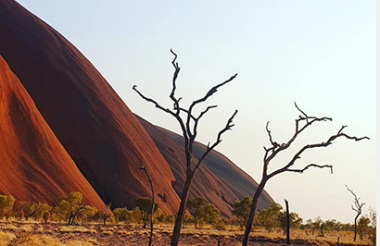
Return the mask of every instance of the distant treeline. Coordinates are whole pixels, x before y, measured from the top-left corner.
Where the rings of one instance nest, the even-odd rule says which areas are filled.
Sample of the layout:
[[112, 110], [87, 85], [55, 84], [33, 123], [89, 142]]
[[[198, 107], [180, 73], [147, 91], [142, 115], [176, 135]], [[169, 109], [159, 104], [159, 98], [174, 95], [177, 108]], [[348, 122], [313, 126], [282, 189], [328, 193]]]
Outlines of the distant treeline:
[[[84, 224], [93, 222], [104, 223], [124, 223], [129, 224], [133, 223], [140, 224], [145, 228], [151, 212], [151, 198], [146, 197], [142, 197], [136, 200], [136, 205], [134, 209], [120, 208], [111, 209], [111, 204], [100, 210], [94, 207], [83, 204], [83, 195], [79, 192], [72, 192], [65, 196], [59, 196], [57, 199], [57, 206], [52, 206], [46, 203], [34, 203], [26, 201], [17, 200], [12, 196], [0, 195], [0, 219], [7, 219], [14, 218], [17, 220], [27, 220], [31, 218], [37, 221], [42, 221], [46, 223], [50, 221], [65, 222], [69, 224]], [[214, 228], [222, 230], [227, 228], [229, 225], [243, 228], [247, 220], [250, 206], [252, 201], [249, 197], [245, 197], [241, 200], [232, 205], [232, 212], [235, 217], [231, 219], [224, 218], [218, 209], [212, 204], [206, 204], [202, 198], [197, 198], [187, 201], [187, 207], [189, 214], [185, 216], [184, 222], [188, 224], [193, 223], [196, 228], [201, 228], [206, 224], [212, 225]], [[313, 234], [323, 235], [324, 232], [339, 231], [354, 231], [354, 226], [350, 223], [342, 223], [334, 219], [323, 221], [319, 217], [313, 220], [304, 221], [298, 214], [292, 212], [290, 215], [290, 227], [300, 229], [308, 230]], [[286, 214], [281, 205], [274, 203], [270, 208], [259, 211], [254, 221], [254, 227], [260, 227], [264, 228], [269, 232], [280, 229], [285, 232], [286, 228]], [[362, 216], [358, 223], [358, 232], [361, 239], [365, 236], [371, 237], [373, 231], [376, 226], [376, 213], [374, 212], [367, 216]], [[154, 217], [154, 223], [162, 223], [173, 224], [175, 219], [174, 215], [163, 213], [157, 204], [155, 204]]]

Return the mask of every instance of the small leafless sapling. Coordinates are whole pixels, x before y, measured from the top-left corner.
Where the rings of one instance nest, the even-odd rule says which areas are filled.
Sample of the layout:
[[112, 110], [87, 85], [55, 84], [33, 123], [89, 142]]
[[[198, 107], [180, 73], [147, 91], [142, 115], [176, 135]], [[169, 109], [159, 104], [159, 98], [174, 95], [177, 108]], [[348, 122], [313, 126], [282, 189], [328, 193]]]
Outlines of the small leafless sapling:
[[357, 213], [354, 219], [354, 241], [356, 241], [357, 233], [357, 221], [362, 212], [362, 207], [366, 204], [364, 203], [360, 203], [360, 198], [352, 191], [354, 190], [348, 189], [350, 188], [346, 185], [345, 185], [347, 189], [354, 197], [354, 205], [356, 206], [351, 205], [352, 210], [353, 210]]
[[213, 87], [201, 98], [192, 102], [188, 108], [183, 108], [180, 104], [180, 100], [183, 98], [175, 96], [177, 84], [176, 83], [180, 69], [177, 61], [176, 63], [177, 56], [171, 49], [170, 51], [174, 56], [172, 63], [174, 70], [172, 82], [172, 89], [169, 96], [173, 103], [173, 109], [166, 108], [153, 99], [145, 96], [138, 90], [136, 84], [132, 88], [145, 100], [155, 105], [159, 109], [169, 114], [175, 118], [179, 124], [184, 138], [184, 149], [186, 161], [186, 174], [185, 181], [181, 196], [181, 200], [175, 223], [171, 240], [171, 245], [174, 246], [178, 244], [181, 227], [183, 219], [186, 209], [186, 205], [193, 178], [205, 158], [222, 140], [221, 138], [223, 134], [234, 126], [232, 122], [238, 111], [236, 110], [228, 120], [224, 128], [219, 131], [217, 138], [213, 144], [208, 144], [204, 153], [196, 160], [193, 156], [193, 145], [197, 136], [198, 125], [203, 116], [212, 109], [216, 108], [218, 105], [212, 105], [205, 107], [205, 109], [198, 114], [194, 113], [194, 108], [200, 104], [206, 102], [218, 89], [236, 78], [237, 74], [234, 75], [223, 82]]
[[326, 141], [312, 144], [308, 144], [299, 149], [293, 157], [282, 167], [270, 173], [268, 169], [270, 162], [281, 152], [288, 149], [302, 132], [313, 124], [317, 122], [332, 121], [332, 118], [328, 117], [317, 117], [308, 115], [298, 107], [295, 102], [295, 107], [300, 113], [299, 118], [295, 120], [295, 132], [287, 142], [280, 144], [274, 141], [269, 127], [269, 121], [266, 125], [266, 129], [271, 146], [269, 147], [264, 147], [265, 152], [263, 160], [263, 169], [262, 178], [254, 194], [247, 223], [242, 243], [243, 246], [246, 246], [248, 242], [249, 234], [251, 230], [258, 200], [263, 190], [265, 185], [269, 179], [281, 173], [290, 172], [302, 173], [308, 169], [313, 167], [320, 168], [329, 168], [333, 174], [333, 165], [322, 165], [311, 163], [299, 169], [293, 167], [296, 161], [300, 159], [302, 154], [308, 150], [316, 148], [327, 147], [333, 143], [337, 139], [342, 137], [351, 140], [359, 141], [365, 139], [370, 139], [367, 137], [363, 137], [359, 138], [354, 136], [350, 136], [342, 131], [348, 126], [342, 126], [335, 135], [330, 136]]
[[143, 164], [140, 168], [140, 170], [144, 171], [144, 172], [147, 177], [148, 181], [150, 185], [152, 196], [152, 201], [151, 210], [149, 218], [150, 222], [150, 232], [149, 241], [148, 245], [150, 246], [152, 245], [153, 231], [153, 217], [155, 206], [155, 194], [154, 190], [153, 183], [149, 174], [145, 166]]

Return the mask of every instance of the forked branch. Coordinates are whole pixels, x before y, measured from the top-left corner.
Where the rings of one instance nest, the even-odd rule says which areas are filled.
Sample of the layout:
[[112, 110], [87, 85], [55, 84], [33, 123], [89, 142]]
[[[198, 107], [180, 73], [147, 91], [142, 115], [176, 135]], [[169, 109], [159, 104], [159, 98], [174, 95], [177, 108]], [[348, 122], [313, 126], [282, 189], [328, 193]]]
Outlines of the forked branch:
[[[266, 125], [266, 129], [271, 145], [272, 146], [268, 148], [264, 147], [265, 151], [264, 158], [264, 172], [269, 178], [286, 171], [303, 173], [306, 170], [311, 167], [326, 168], [330, 168], [332, 172], [332, 165], [324, 165], [312, 164], [308, 165], [301, 169], [291, 169], [297, 160], [301, 158], [301, 154], [307, 150], [315, 148], [326, 147], [332, 144], [335, 139], [342, 137], [351, 140], [359, 141], [370, 138], [366, 137], [362, 137], [350, 136], [342, 131], [348, 126], [342, 126], [336, 134], [331, 136], [324, 142], [312, 144], [308, 144], [302, 147], [293, 157], [288, 163], [281, 168], [275, 171], [268, 175], [267, 172], [270, 161], [279, 153], [287, 149], [307, 127], [311, 126], [315, 122], [332, 121], [332, 118], [328, 117], [322, 117], [308, 116], [304, 111], [300, 109], [295, 102], [295, 106], [301, 114], [298, 119], [295, 120], [295, 133], [287, 142], [280, 144], [273, 140], [271, 132], [269, 128], [269, 121]], [[301, 125], [302, 121], [305, 123]]]
[[174, 115], [176, 114], [167, 108], [162, 107], [158, 102], [153, 99], [149, 98], [144, 95], [137, 89], [137, 85], [133, 85], [132, 89], [138, 93], [143, 99], [149, 102], [154, 104], [156, 108], [158, 108], [163, 111], [172, 115]]
[[310, 164], [306, 166], [302, 169], [289, 169], [286, 171], [293, 172], [297, 172], [302, 174], [304, 171], [311, 167], [322, 168], [320, 169], [325, 168], [330, 168], [331, 170], [331, 174], [333, 174], [333, 166], [331, 165], [322, 165], [314, 164]]
[[232, 124], [234, 118], [238, 112], [238, 110], [235, 110], [235, 111], [231, 117], [230, 117], [225, 126], [222, 130], [220, 130], [218, 134], [217, 139], [212, 145], [208, 144], [207, 148], [203, 155], [199, 158], [197, 163], [193, 170], [193, 172], [198, 169], [200, 165], [203, 161], [204, 159], [209, 153], [211, 151], [222, 141], [222, 135], [227, 131], [232, 129], [233, 126], [234, 128], [234, 124]]
[[345, 185], [347, 189], [354, 197], [354, 203], [355, 207], [353, 206], [351, 206], [353, 210], [359, 214], [359, 216], [362, 212], [362, 207], [366, 204], [364, 203], [360, 203], [360, 198], [358, 198], [356, 194], [346, 185]]
[[[336, 134], [332, 136], [325, 142], [318, 143], [314, 144], [309, 144], [302, 147], [293, 157], [288, 164], [287, 164], [282, 168], [279, 169], [267, 176], [272, 177], [282, 172], [289, 171], [294, 172], [294, 170], [290, 169], [295, 163], [297, 160], [301, 158], [301, 154], [310, 149], [317, 148], [326, 147], [332, 144], [335, 139], [342, 137], [346, 138], [350, 140], [360, 141], [365, 139], [369, 140], [368, 136], [358, 138], [354, 136], [350, 136], [342, 132], [342, 130], [347, 126], [343, 126]], [[326, 167], [331, 167], [328, 165], [321, 166], [314, 164], [308, 167], [321, 167], [325, 168]], [[300, 170], [306, 170], [307, 168], [305, 169], [297, 169]], [[332, 166], [331, 169], [332, 171]]]

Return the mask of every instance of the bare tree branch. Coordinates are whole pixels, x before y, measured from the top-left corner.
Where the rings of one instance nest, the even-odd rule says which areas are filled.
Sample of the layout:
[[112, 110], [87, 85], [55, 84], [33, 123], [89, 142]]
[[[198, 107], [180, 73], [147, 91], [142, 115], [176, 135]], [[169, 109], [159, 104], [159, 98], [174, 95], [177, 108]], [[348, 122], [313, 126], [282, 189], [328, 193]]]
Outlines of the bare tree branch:
[[137, 85], [135, 85], [131, 88], [135, 91], [145, 100], [154, 104], [156, 108], [158, 108], [167, 113], [172, 114], [170, 115], [175, 115], [175, 113], [168, 109], [163, 107], [158, 103], [154, 100], [145, 96], [137, 89]]
[[278, 147], [278, 143], [273, 141], [272, 134], [271, 136], [271, 131], [269, 129], [269, 122], [270, 124], [269, 120], [266, 125], [266, 130], [268, 134], [269, 138], [269, 139], [271, 143], [274, 148]]
[[202, 102], [204, 102], [216, 92], [217, 92], [217, 89], [231, 81], [235, 79], [238, 74], [236, 72], [236, 74], [232, 76], [228, 79], [221, 83], [211, 88], [204, 97], [193, 102], [190, 106], [191, 109], [196, 105]]
[[[301, 110], [298, 106], [296, 102], [294, 102], [294, 104], [298, 111], [299, 111], [303, 114], [305, 118], [308, 119], [308, 116], [306, 115], [308, 114], [304, 113], [305, 112]], [[307, 119], [307, 123], [308, 123], [308, 120]], [[302, 116], [299, 117], [302, 118]]]
[[176, 82], [178, 75], [180, 71], [180, 68], [177, 62], [176, 63], [177, 55], [171, 48], [170, 51], [174, 56], [174, 60], [173, 58], [172, 64], [175, 69], [175, 70], [172, 81], [172, 90], [169, 97], [172, 99], [175, 105], [178, 109], [179, 100], [180, 102], [181, 98], [177, 100], [174, 95], [175, 95], [176, 86]]
[[314, 164], [310, 164], [306, 166], [302, 169], [288, 169], [285, 171], [293, 172], [297, 172], [302, 174], [304, 171], [311, 167], [324, 168], [330, 168], [331, 170], [331, 174], [333, 174], [333, 166], [331, 165], [322, 165]]
[[210, 144], [208, 144], [207, 149], [203, 155], [198, 159], [198, 162], [194, 168], [193, 171], [194, 172], [198, 169], [200, 165], [211, 150], [213, 150], [222, 140], [221, 138], [224, 132], [228, 131], [226, 130], [231, 130], [234, 125], [235, 124], [232, 124], [234, 118], [238, 112], [238, 110], [235, 110], [235, 111], [232, 116], [231, 116], [227, 122], [227, 123], [223, 129], [218, 133], [217, 139], [210, 147]]
[[299, 150], [294, 156], [289, 163], [282, 168], [278, 169], [271, 174], [267, 176], [272, 177], [278, 174], [288, 170], [291, 166], [293, 166], [297, 159], [300, 159], [301, 154], [306, 151], [306, 150], [315, 148], [326, 147], [332, 144], [334, 140], [340, 137], [344, 137], [350, 140], [360, 141], [366, 139], [370, 140], [367, 136], [358, 138], [358, 137], [353, 136], [349, 136], [341, 131], [346, 127], [344, 125], [338, 132], [338, 133], [332, 136], [325, 142], [318, 143], [314, 144], [310, 144], [306, 145]]
[[[236, 74], [232, 76], [228, 79], [221, 83], [211, 88], [203, 98], [193, 101], [188, 110], [187, 111], [186, 127], [188, 135], [190, 139], [190, 143], [191, 149], [194, 142], [196, 135], [196, 131], [191, 132], [191, 119], [193, 118], [192, 111], [195, 106], [200, 103], [204, 102], [215, 93], [217, 92], [217, 89], [231, 81], [235, 79], [237, 75], [237, 72]], [[198, 123], [199, 119], [197, 119], [194, 125], [198, 125]], [[200, 118], [205, 114], [201, 113]], [[209, 111], [209, 107], [205, 110], [205, 111]], [[212, 109], [215, 106], [211, 106]], [[192, 152], [192, 149], [189, 150]]]
[[[296, 103], [295, 104], [296, 108], [305, 116], [300, 116], [298, 117], [300, 118], [295, 120], [295, 131], [292, 137], [287, 142], [280, 145], [272, 139], [271, 133], [269, 129], [269, 122], [267, 123], [266, 128], [272, 147], [268, 148], [264, 148], [266, 152], [264, 156], [264, 162], [267, 167], [269, 163], [278, 153], [279, 153], [287, 149], [296, 139], [299, 135], [301, 133], [308, 127], [312, 125], [315, 122], [328, 121], [332, 121], [332, 118], [328, 117], [319, 117], [309, 116], [300, 109]], [[304, 121], [306, 121], [306, 125], [300, 126], [300, 123]], [[273, 152], [270, 154], [268, 153]]]
[[199, 121], [210, 109], [215, 108], [218, 106], [216, 105], [211, 105], [213, 106], [208, 106], [205, 110], [201, 112], [199, 116], [196, 119], [195, 117], [193, 118], [194, 122], [193, 131], [193, 135], [194, 139], [196, 138], [197, 134], [197, 130]]
[[348, 189], [350, 188], [346, 185], [345, 185], [348, 191], [353, 195], [354, 195], [354, 204], [356, 208], [353, 207], [353, 205], [352, 205], [352, 209], [358, 213], [361, 214], [362, 210], [362, 207], [366, 204], [364, 203], [360, 203], [360, 199], [362, 198], [358, 198], [356, 194], [352, 191], [354, 190]]

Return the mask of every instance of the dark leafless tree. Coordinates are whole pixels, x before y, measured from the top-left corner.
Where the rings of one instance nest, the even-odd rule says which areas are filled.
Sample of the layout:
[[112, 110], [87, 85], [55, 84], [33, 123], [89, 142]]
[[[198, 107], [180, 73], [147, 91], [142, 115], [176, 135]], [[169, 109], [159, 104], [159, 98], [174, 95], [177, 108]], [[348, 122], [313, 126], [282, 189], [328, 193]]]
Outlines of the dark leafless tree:
[[286, 232], [287, 244], [289, 245], [291, 244], [290, 237], [290, 222], [289, 207], [288, 202], [285, 198], [286, 212]]
[[360, 203], [360, 198], [352, 191], [354, 190], [348, 189], [350, 188], [346, 185], [345, 185], [348, 191], [353, 195], [355, 199], [354, 200], [354, 204], [355, 206], [352, 205], [351, 208], [357, 213], [354, 219], [354, 241], [356, 241], [357, 233], [357, 221], [362, 212], [362, 207], [366, 204], [364, 203]]
[[81, 210], [86, 210], [87, 208], [83, 206], [82, 206], [78, 208], [74, 213], [70, 212], [68, 223], [68, 225], [73, 225], [75, 221], [76, 217]]
[[300, 113], [299, 118], [295, 120], [295, 132], [287, 142], [280, 144], [274, 141], [269, 127], [269, 121], [266, 125], [266, 129], [271, 146], [268, 148], [264, 147], [265, 152], [263, 160], [263, 169], [262, 178], [257, 188], [253, 197], [249, 215], [242, 243], [243, 246], [247, 246], [250, 231], [251, 231], [258, 200], [263, 190], [265, 185], [269, 179], [281, 173], [290, 172], [302, 173], [308, 169], [313, 167], [320, 168], [329, 168], [333, 174], [333, 165], [322, 165], [311, 163], [299, 169], [293, 167], [297, 160], [300, 159], [302, 154], [306, 151], [316, 148], [326, 147], [332, 144], [337, 139], [342, 137], [351, 140], [359, 141], [365, 139], [370, 139], [367, 137], [363, 137], [359, 138], [348, 135], [342, 131], [348, 126], [342, 126], [335, 135], [330, 136], [325, 142], [304, 145], [303, 147], [299, 149], [290, 161], [280, 168], [270, 173], [268, 171], [269, 163], [281, 152], [287, 150], [302, 132], [313, 124], [317, 122], [332, 121], [332, 118], [326, 117], [317, 117], [308, 115], [298, 107], [295, 102], [295, 107]]
[[152, 194], [152, 199], [151, 212], [149, 217], [150, 223], [150, 232], [149, 241], [148, 245], [150, 246], [152, 245], [153, 231], [153, 217], [155, 205], [155, 194], [153, 184], [150, 176], [145, 166], [143, 164], [140, 168], [140, 170], [144, 171], [144, 172], [148, 179], [148, 183], [149, 182]]
[[[207, 92], [205, 96], [197, 100], [193, 101], [187, 109], [180, 106], [181, 97], [177, 97], [175, 94], [177, 86], [176, 83], [180, 69], [178, 63], [176, 62], [177, 56], [171, 49], [170, 51], [174, 56], [172, 63], [175, 70], [172, 81], [172, 89], [169, 96], [173, 103], [173, 109], [166, 108], [160, 105], [157, 101], [145, 96], [138, 90], [136, 84], [132, 88], [145, 100], [155, 105], [159, 109], [169, 114], [175, 118], [179, 124], [185, 141], [184, 149], [186, 160], [186, 176], [181, 198], [181, 200], [175, 223], [171, 240], [171, 245], [173, 246], [178, 244], [182, 222], [186, 209], [186, 205], [190, 188], [192, 183], [193, 178], [202, 163], [204, 159], [222, 140], [221, 138], [223, 134], [234, 126], [232, 122], [238, 111], [236, 110], [228, 120], [224, 128], [219, 131], [217, 138], [213, 144], [208, 144], [205, 151], [197, 161], [193, 156], [193, 145], [198, 133], [197, 131], [198, 125], [203, 116], [212, 109], [216, 108], [217, 105], [206, 106], [205, 109], [198, 114], [193, 113], [194, 108], [200, 104], [206, 102], [218, 89], [236, 78], [237, 74], [234, 75], [225, 81], [213, 87]], [[184, 114], [183, 118], [181, 114]], [[196, 162], [192, 164], [193, 161]]]

